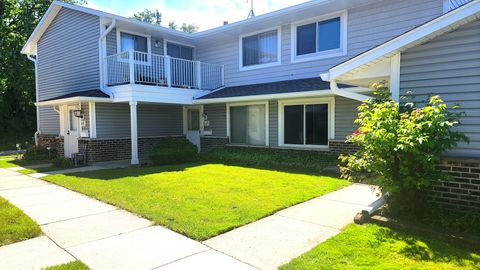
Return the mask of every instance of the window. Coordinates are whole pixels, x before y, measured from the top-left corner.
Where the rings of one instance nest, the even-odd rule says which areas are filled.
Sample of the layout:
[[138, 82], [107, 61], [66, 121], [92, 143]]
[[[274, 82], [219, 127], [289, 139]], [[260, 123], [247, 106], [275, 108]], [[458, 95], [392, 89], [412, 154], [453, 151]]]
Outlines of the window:
[[279, 63], [279, 30], [274, 30], [253, 35], [241, 37], [241, 55], [240, 59], [241, 63], [240, 67], [250, 67], [274, 63]]
[[238, 144], [256, 145], [261, 146], [266, 145], [266, 105], [260, 105], [234, 106], [230, 107], [230, 137], [231, 143]]
[[191, 47], [186, 46], [167, 42], [167, 55], [176, 58], [184, 59], [189, 60], [193, 60], [193, 48]]
[[147, 53], [149, 52], [148, 49], [148, 39], [147, 37], [130, 34], [121, 32], [120, 35], [120, 51], [123, 52], [131, 50]]
[[287, 145], [322, 146], [328, 145], [329, 133], [329, 103], [319, 103], [317, 104], [293, 104], [291, 105], [287, 104], [283, 106], [283, 144]]
[[79, 117], [78, 119], [75, 115], [75, 110], [69, 110], [69, 130], [73, 132], [76, 131], [77, 131], [79, 124]]
[[341, 15], [338, 15], [325, 19], [315, 21], [311, 21], [307, 23], [293, 24], [292, 28], [294, 32], [292, 43], [294, 47], [292, 51], [292, 61], [313, 58], [321, 58], [339, 56], [346, 53], [346, 12]]
[[191, 131], [196, 131], [200, 130], [200, 114], [199, 110], [188, 110], [188, 130]]

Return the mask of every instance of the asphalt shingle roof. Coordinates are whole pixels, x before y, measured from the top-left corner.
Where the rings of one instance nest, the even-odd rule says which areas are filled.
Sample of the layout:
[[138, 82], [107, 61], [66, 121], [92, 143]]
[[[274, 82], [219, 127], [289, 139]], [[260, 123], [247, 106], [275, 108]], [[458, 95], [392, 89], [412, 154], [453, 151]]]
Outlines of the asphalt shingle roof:
[[98, 89], [93, 89], [95, 90], [91, 90], [75, 92], [63, 95], [45, 100], [42, 101], [48, 101], [57, 100], [75, 97], [94, 97], [105, 98], [109, 98], [109, 96], [100, 90]]

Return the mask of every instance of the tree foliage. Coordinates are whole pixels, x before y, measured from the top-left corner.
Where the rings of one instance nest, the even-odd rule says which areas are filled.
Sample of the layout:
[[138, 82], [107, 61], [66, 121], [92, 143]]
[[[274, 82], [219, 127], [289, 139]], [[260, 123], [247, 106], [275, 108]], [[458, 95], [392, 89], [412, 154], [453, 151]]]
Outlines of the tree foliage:
[[358, 117], [355, 121], [359, 126], [357, 130], [348, 140], [359, 146], [360, 150], [350, 156], [340, 156], [343, 163], [341, 167], [343, 177], [353, 181], [360, 181], [367, 177], [371, 177], [381, 187], [384, 192], [389, 192], [398, 199], [412, 211], [415, 206], [411, 205], [417, 197], [417, 191], [427, 188], [434, 182], [445, 177], [436, 167], [445, 151], [454, 147], [461, 141], [469, 141], [463, 133], [456, 131], [455, 127], [459, 125], [459, 119], [464, 114], [456, 111], [457, 107], [450, 108], [437, 96], [431, 96], [427, 102], [421, 107], [412, 102], [402, 106], [389, 98], [390, 92], [384, 81], [373, 85], [375, 98], [359, 106], [358, 111]]
[[[161, 25], [161, 20], [162, 14], [157, 10], [153, 11], [148, 9], [143, 10], [145, 11], [138, 12], [134, 14], [133, 18], [143, 22], [145, 22], [153, 24]], [[197, 25], [184, 23], [179, 27], [174, 20], [170, 21], [169, 20], [168, 26], [170, 29], [179, 30], [184, 32], [191, 33], [197, 32], [199, 28]]]
[[[19, 52], [48, 8], [52, 1], [50, 0], [0, 0], [0, 19], [1, 23], [0, 30], [0, 145], [6, 138], [13, 137], [18, 138], [26, 134], [33, 135], [36, 125], [35, 109], [34, 105], [35, 97], [35, 87], [34, 64]], [[77, 3], [81, 4], [86, 2], [81, 0], [71, 0], [66, 2]]]

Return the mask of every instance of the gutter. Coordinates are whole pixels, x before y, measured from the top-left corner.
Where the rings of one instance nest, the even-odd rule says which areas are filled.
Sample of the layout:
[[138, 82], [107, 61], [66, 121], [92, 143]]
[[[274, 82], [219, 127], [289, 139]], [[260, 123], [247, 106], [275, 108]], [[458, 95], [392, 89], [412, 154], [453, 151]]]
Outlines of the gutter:
[[332, 92], [336, 95], [342, 96], [351, 99], [356, 100], [362, 102], [368, 102], [368, 100], [372, 98], [372, 97], [365, 95], [348, 91], [338, 88], [338, 86], [335, 80], [331, 80], [330, 83], [330, 88]]
[[[28, 59], [34, 63], [35, 69], [35, 86], [36, 98], [36, 102], [38, 102], [38, 94], [39, 96], [38, 89], [37, 63], [37, 59], [32, 57], [29, 53], [27, 56]], [[39, 113], [39, 109], [40, 108], [36, 107], [36, 123], [37, 129], [35, 133], [34, 134], [35, 145], [38, 146], [38, 136], [40, 132], [39, 126], [40, 120]]]
[[[104, 56], [104, 52], [103, 41], [106, 37], [113, 29], [116, 25], [116, 19], [112, 17], [112, 21], [108, 28], [104, 31], [101, 34], [98, 41], [100, 62], [100, 88], [102, 91], [104, 87], [104, 83], [103, 81], [105, 78], [105, 71], [103, 62]], [[100, 23], [101, 25], [102, 31], [103, 29], [103, 25], [104, 24]], [[100, 22], [103, 22], [102, 21], [102, 17], [100, 17]]]

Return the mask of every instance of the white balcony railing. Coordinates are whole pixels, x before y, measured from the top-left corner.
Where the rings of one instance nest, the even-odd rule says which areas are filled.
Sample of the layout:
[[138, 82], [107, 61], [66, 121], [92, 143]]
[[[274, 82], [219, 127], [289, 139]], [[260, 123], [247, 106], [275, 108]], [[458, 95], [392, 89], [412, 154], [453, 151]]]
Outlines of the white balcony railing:
[[138, 84], [191, 89], [212, 90], [224, 86], [224, 67], [220, 65], [211, 64], [159, 55], [146, 53], [135, 51], [127, 51], [105, 57], [104, 61], [106, 68], [106, 84], [109, 86], [128, 84]]

